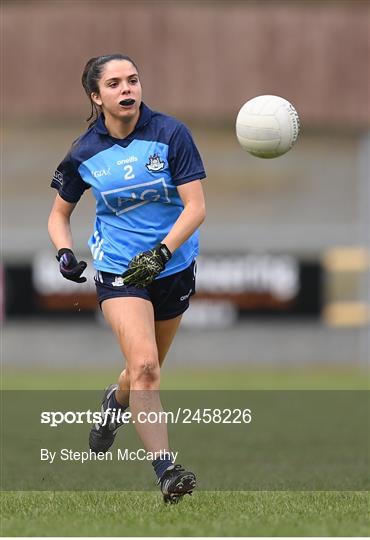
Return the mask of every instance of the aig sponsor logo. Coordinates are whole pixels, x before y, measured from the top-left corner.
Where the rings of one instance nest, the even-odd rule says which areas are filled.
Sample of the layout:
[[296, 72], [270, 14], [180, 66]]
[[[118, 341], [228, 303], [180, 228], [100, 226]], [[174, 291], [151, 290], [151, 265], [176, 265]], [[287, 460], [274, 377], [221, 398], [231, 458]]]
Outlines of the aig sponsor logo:
[[107, 207], [111, 209], [116, 215], [119, 215], [132, 210], [147, 203], [158, 201], [169, 203], [171, 202], [168, 193], [168, 189], [164, 177], [153, 181], [129, 186], [125, 186], [112, 190], [101, 192], [102, 198]]

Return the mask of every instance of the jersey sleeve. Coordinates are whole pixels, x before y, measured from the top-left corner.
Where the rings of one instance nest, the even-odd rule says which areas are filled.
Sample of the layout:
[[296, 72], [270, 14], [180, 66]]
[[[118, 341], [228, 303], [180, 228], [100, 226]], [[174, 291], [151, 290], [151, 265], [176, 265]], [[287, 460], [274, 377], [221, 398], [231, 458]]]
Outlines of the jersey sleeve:
[[78, 171], [70, 152], [69, 152], [57, 168], [54, 173], [52, 181], [50, 185], [57, 190], [61, 198], [67, 202], [74, 203], [78, 202], [84, 191], [91, 186], [85, 182], [84, 182]]
[[203, 163], [201, 157], [190, 132], [184, 124], [179, 124], [171, 138], [169, 149], [168, 160], [173, 181], [177, 185], [181, 185], [198, 179], [202, 179], [206, 177]]

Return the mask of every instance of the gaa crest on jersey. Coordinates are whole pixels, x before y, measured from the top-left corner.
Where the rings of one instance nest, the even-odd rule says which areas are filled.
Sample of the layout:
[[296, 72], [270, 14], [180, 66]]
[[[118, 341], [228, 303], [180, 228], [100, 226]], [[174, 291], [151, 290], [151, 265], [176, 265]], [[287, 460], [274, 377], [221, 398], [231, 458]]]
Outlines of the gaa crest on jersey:
[[159, 154], [152, 154], [154, 155], [150, 155], [148, 159], [148, 163], [145, 164], [146, 168], [151, 172], [158, 172], [163, 170], [165, 166], [165, 162], [157, 155]]

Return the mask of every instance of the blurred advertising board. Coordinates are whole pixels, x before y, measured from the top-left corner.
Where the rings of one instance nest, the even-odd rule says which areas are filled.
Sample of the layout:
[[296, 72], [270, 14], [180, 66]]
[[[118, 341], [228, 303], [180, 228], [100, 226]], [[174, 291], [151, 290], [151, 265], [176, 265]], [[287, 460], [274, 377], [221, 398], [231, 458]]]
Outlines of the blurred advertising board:
[[[245, 317], [296, 317], [317, 317], [321, 315], [323, 296], [323, 270], [319, 260], [302, 260], [290, 254], [262, 253], [243, 253], [225, 254], [207, 253], [197, 258], [197, 271], [196, 294], [193, 298], [189, 312], [185, 318], [185, 324], [210, 325], [217, 325], [219, 320], [232, 322]], [[62, 278], [58, 270], [58, 266], [51, 252], [39, 253], [30, 264], [5, 264], [3, 273], [4, 301], [4, 313], [7, 318], [33, 316], [43, 316], [54, 317], [79, 315], [93, 318], [99, 309], [95, 294], [94, 269], [89, 265], [85, 273], [88, 279], [86, 283], [80, 284], [72, 283]]]

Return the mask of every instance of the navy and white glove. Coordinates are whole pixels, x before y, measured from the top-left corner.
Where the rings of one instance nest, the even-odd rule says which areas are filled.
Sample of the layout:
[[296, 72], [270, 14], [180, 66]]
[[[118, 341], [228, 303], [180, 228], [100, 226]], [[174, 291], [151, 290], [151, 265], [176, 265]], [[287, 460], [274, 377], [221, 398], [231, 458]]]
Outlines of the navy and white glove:
[[154, 280], [163, 270], [167, 262], [171, 259], [172, 255], [170, 251], [165, 244], [159, 244], [152, 249], [140, 253], [131, 260], [128, 266], [128, 270], [121, 275], [126, 286], [134, 286], [140, 288], [144, 288], [151, 284]]
[[56, 257], [59, 263], [59, 267], [60, 271], [64, 278], [73, 281], [77, 283], [82, 283], [87, 281], [86, 277], [81, 277], [81, 275], [87, 266], [87, 262], [83, 261], [78, 262], [72, 250], [68, 248], [63, 248], [58, 251], [58, 253]]

